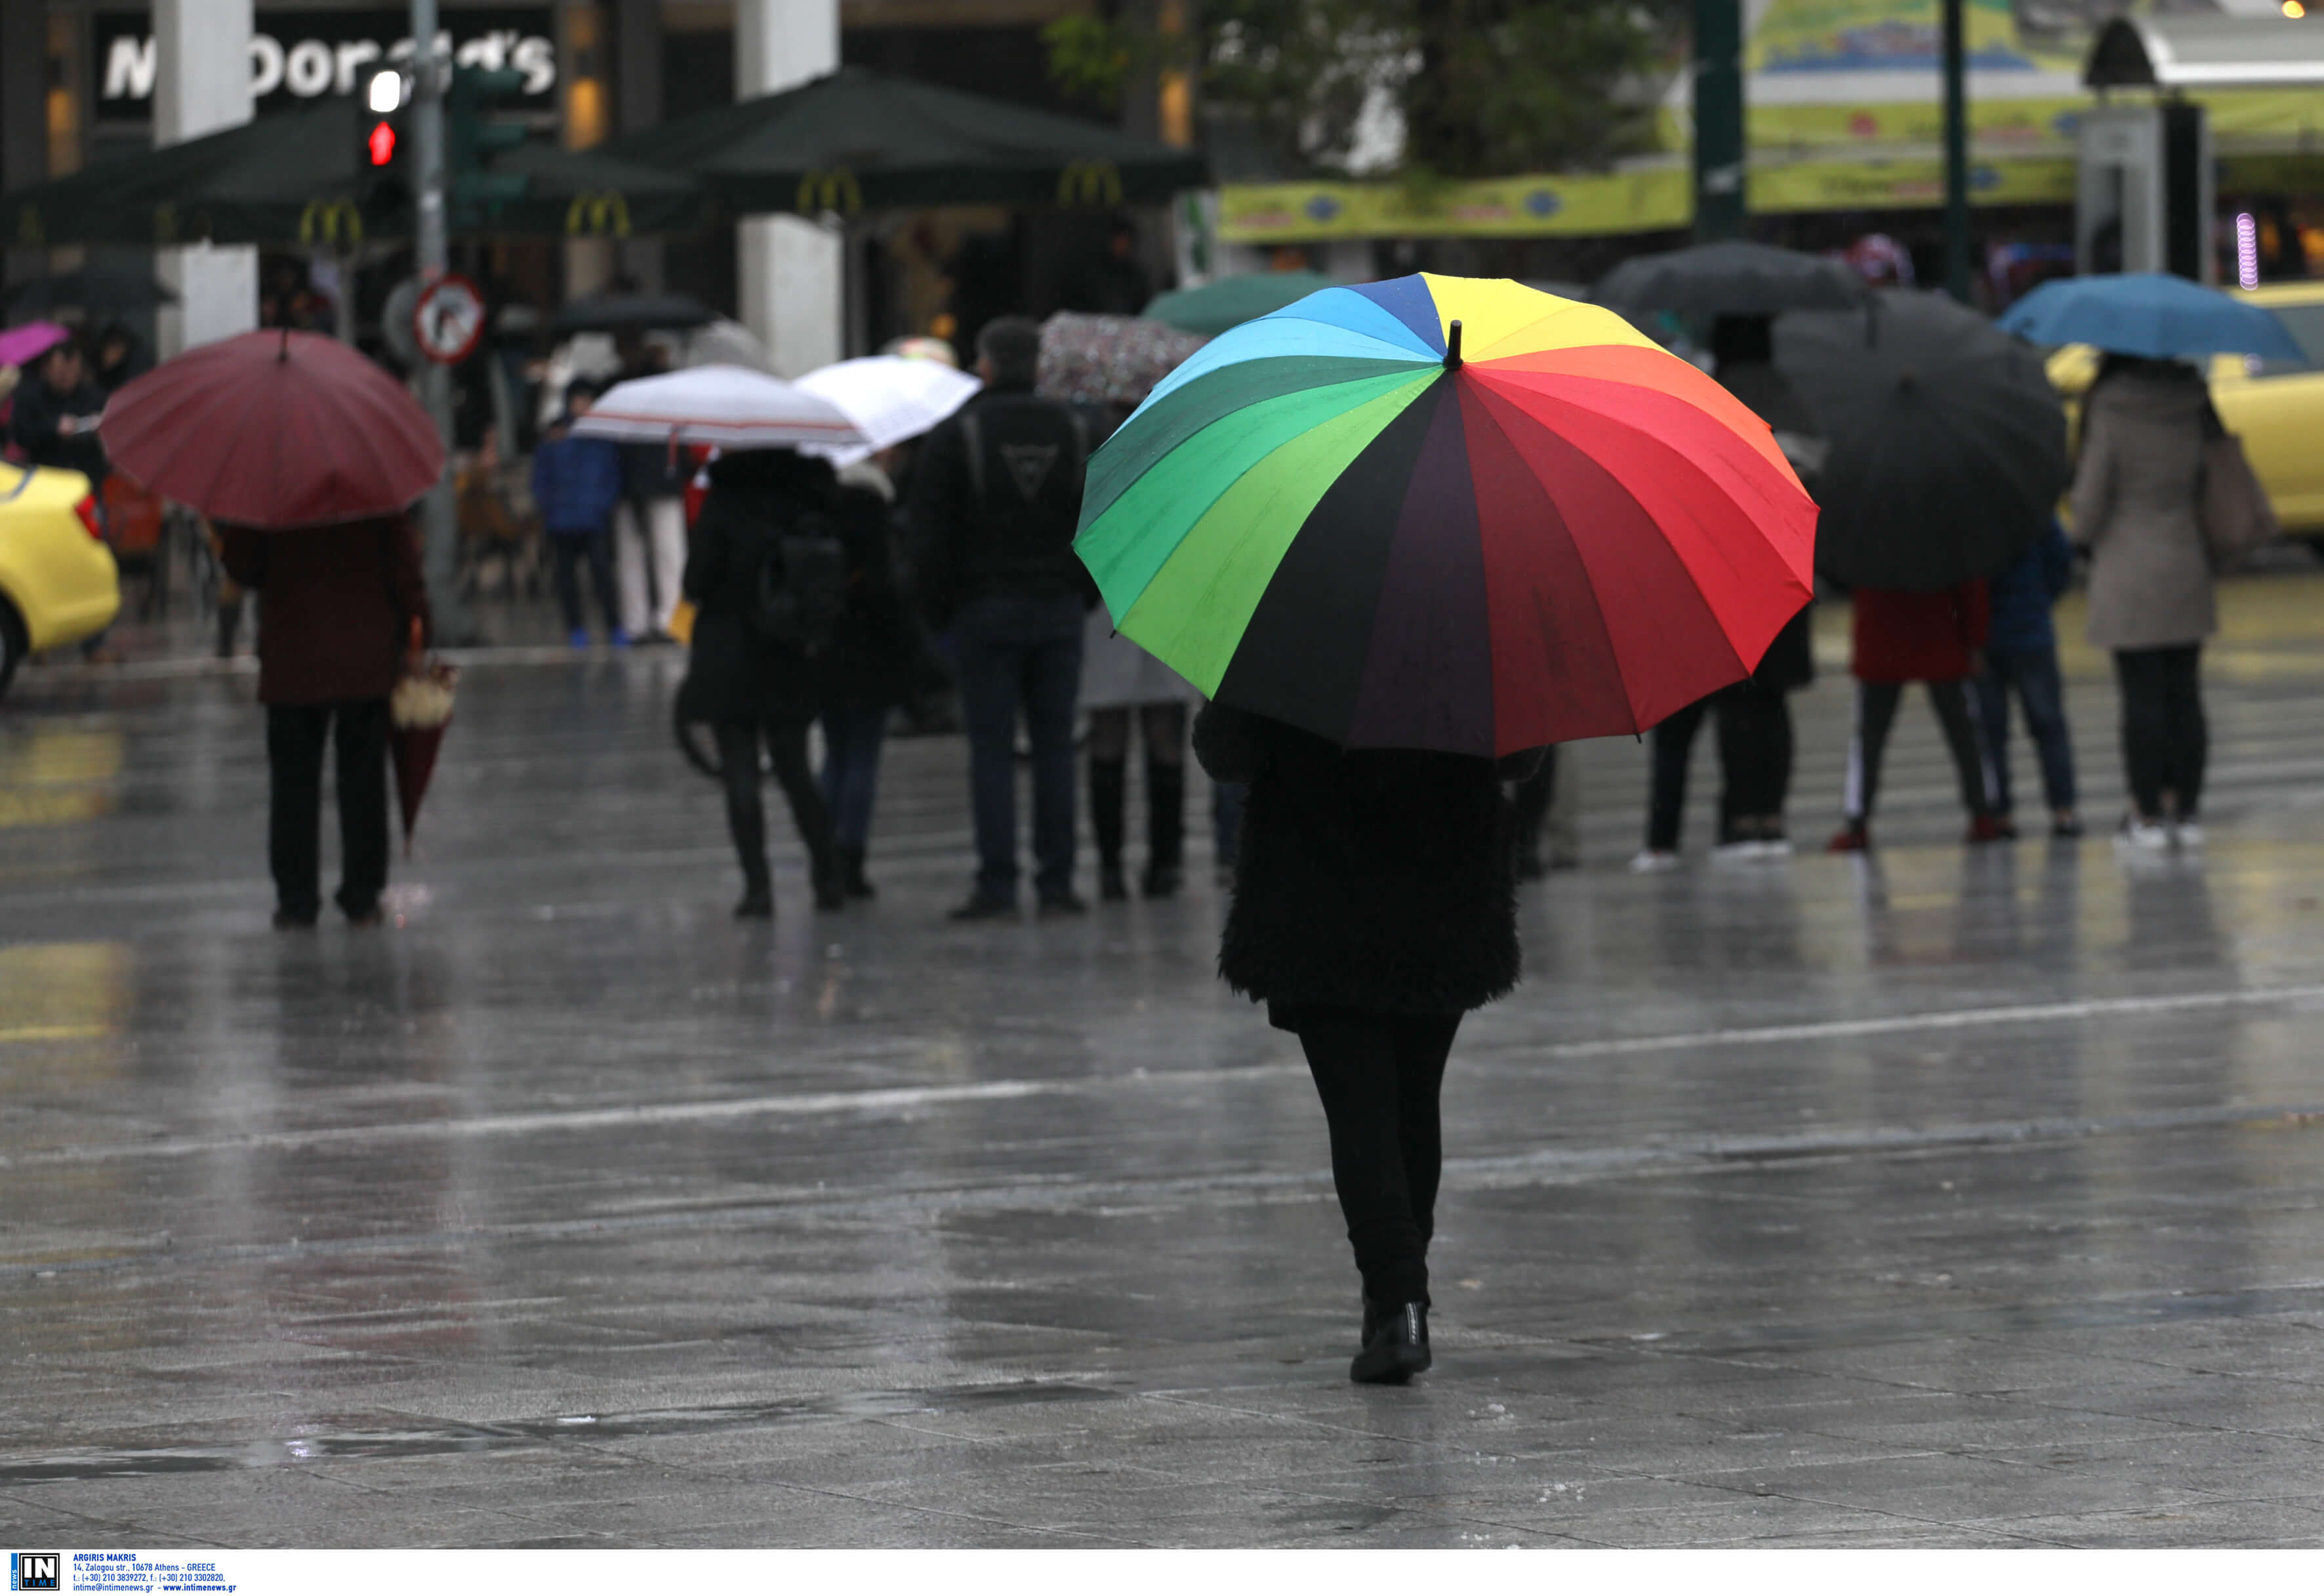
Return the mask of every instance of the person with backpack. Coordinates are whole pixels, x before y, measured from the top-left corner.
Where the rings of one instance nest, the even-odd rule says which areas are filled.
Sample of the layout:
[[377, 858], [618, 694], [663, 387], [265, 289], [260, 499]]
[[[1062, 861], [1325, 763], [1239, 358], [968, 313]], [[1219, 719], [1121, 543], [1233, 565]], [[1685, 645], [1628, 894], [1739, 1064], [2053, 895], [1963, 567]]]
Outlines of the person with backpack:
[[760, 792], [762, 743], [807, 849], [816, 908], [835, 910], [845, 903], [828, 810], [807, 761], [808, 729], [818, 713], [817, 658], [835, 641], [846, 604], [846, 557], [835, 522], [837, 488], [829, 462], [787, 449], [729, 451], [709, 466], [711, 481], [683, 577], [683, 592], [696, 605], [689, 673], [679, 692], [679, 717], [715, 726], [730, 827], [745, 882], [736, 918], [768, 918], [775, 912]]
[[952, 913], [957, 920], [986, 920], [1017, 914], [1016, 727], [1021, 712], [1032, 743], [1036, 889], [1043, 916], [1084, 913], [1087, 907], [1073, 890], [1075, 814], [1074, 728], [1082, 664], [1084, 615], [1098, 595], [1073, 548], [1093, 429], [1081, 412], [1035, 392], [1041, 328], [1030, 319], [1011, 317], [988, 323], [978, 338], [978, 372], [986, 388], [927, 436], [908, 499], [914, 570], [933, 625], [954, 633], [971, 752], [971, 784], [979, 872], [971, 896]]
[[569, 384], [563, 418], [537, 445], [532, 469], [532, 491], [552, 555], [557, 592], [572, 648], [586, 649], [590, 641], [579, 591], [577, 567], [584, 562], [613, 648], [627, 648], [631, 636], [620, 620], [613, 573], [613, 521], [625, 487], [621, 446], [605, 440], [570, 436], [571, 422], [587, 412], [603, 387], [595, 380], [581, 377]]

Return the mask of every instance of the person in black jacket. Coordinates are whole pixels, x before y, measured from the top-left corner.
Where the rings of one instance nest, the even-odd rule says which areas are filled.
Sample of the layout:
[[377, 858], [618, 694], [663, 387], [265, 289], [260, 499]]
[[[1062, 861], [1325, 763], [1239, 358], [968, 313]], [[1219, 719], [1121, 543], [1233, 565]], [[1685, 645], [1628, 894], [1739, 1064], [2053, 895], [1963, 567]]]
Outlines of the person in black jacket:
[[1501, 782], [1527, 778], [1539, 764], [1539, 750], [1501, 760], [1418, 751], [1350, 751], [1283, 723], [1213, 702], [1196, 717], [1194, 753], [1214, 780], [1248, 782], [1233, 897], [1219, 954], [1221, 974], [1234, 990], [1268, 1005], [1270, 1023], [1298, 1034], [1328, 1119], [1334, 1180], [1363, 1287], [1361, 1347], [1350, 1372], [1360, 1383], [1399, 1383], [1430, 1366], [1426, 1255], [1442, 1162], [1438, 1096], [1448, 1054], [1463, 1014], [1510, 992], [1519, 976], [1512, 811]]
[[32, 465], [79, 471], [89, 476], [92, 491], [100, 490], [108, 467], [96, 425], [106, 403], [106, 394], [87, 377], [85, 359], [78, 344], [68, 342], [49, 349], [14, 392], [10, 425], [11, 437]]
[[1084, 614], [1096, 591], [1073, 549], [1091, 437], [1081, 413], [1034, 392], [1041, 329], [1028, 318], [1004, 318], [987, 324], [980, 336], [978, 372], [986, 389], [928, 436], [914, 473], [908, 504], [915, 578], [934, 625], [954, 634], [971, 752], [971, 783], [979, 868], [974, 890], [953, 918], [977, 921], [1017, 913], [1016, 726], [1021, 710], [1033, 748], [1035, 883], [1042, 913], [1081, 913], [1086, 907], [1074, 892], [1074, 722], [1080, 679]]
[[734, 910], [739, 918], [767, 918], [774, 911], [760, 793], [760, 747], [762, 738], [809, 855], [816, 907], [835, 909], [845, 902], [834, 852], [831, 821], [807, 759], [807, 731], [818, 710], [815, 663], [802, 649], [763, 636], [756, 616], [769, 570], [780, 581], [781, 538], [806, 516], [832, 514], [837, 493], [829, 464], [784, 448], [731, 452], [715, 462], [683, 578], [683, 591], [697, 605], [688, 676], [679, 693], [682, 718], [714, 724], [723, 770], [729, 824], [744, 877], [745, 893]]

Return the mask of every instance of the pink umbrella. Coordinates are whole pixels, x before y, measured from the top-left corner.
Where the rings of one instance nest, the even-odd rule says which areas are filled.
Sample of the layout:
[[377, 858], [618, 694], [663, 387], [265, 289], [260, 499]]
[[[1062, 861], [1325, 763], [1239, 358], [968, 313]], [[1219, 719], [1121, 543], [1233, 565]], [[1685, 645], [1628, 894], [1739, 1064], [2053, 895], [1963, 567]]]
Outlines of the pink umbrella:
[[53, 322], [37, 321], [0, 331], [0, 365], [22, 366], [69, 338], [69, 329]]

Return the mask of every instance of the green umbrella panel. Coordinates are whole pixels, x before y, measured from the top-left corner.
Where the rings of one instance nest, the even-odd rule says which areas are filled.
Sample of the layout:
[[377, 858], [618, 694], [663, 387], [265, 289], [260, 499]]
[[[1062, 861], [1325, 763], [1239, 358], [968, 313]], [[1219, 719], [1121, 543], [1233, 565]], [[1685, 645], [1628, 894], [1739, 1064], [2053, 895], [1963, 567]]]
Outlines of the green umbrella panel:
[[[363, 113], [353, 97], [338, 97], [0, 195], [0, 239], [17, 246], [106, 244], [149, 247], [196, 243], [338, 244], [410, 237], [413, 226], [409, 209], [360, 207], [357, 135]], [[694, 230], [709, 220], [703, 187], [682, 175], [543, 144], [529, 144], [499, 157], [492, 170], [527, 178], [524, 196], [486, 207], [455, 235], [620, 235]]]
[[1199, 287], [1174, 291], [1158, 295], [1145, 307], [1142, 316], [1192, 333], [1213, 337], [1249, 321], [1272, 313], [1333, 284], [1331, 279], [1309, 271], [1257, 273], [1221, 279]]
[[701, 177], [729, 213], [845, 213], [861, 209], [973, 204], [1027, 208], [1099, 208], [1161, 201], [1208, 180], [1203, 157], [1098, 123], [857, 68], [844, 68], [788, 90], [687, 115], [622, 138], [605, 147], [612, 156]]

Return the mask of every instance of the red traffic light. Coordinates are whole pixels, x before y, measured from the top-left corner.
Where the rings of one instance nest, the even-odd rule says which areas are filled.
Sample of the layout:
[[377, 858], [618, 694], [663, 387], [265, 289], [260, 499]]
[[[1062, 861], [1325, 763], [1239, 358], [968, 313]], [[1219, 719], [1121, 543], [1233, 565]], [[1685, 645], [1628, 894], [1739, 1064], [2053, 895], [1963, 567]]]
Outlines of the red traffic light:
[[375, 125], [367, 136], [366, 144], [372, 166], [378, 167], [389, 165], [393, 158], [397, 139], [397, 134], [392, 125], [383, 121]]

